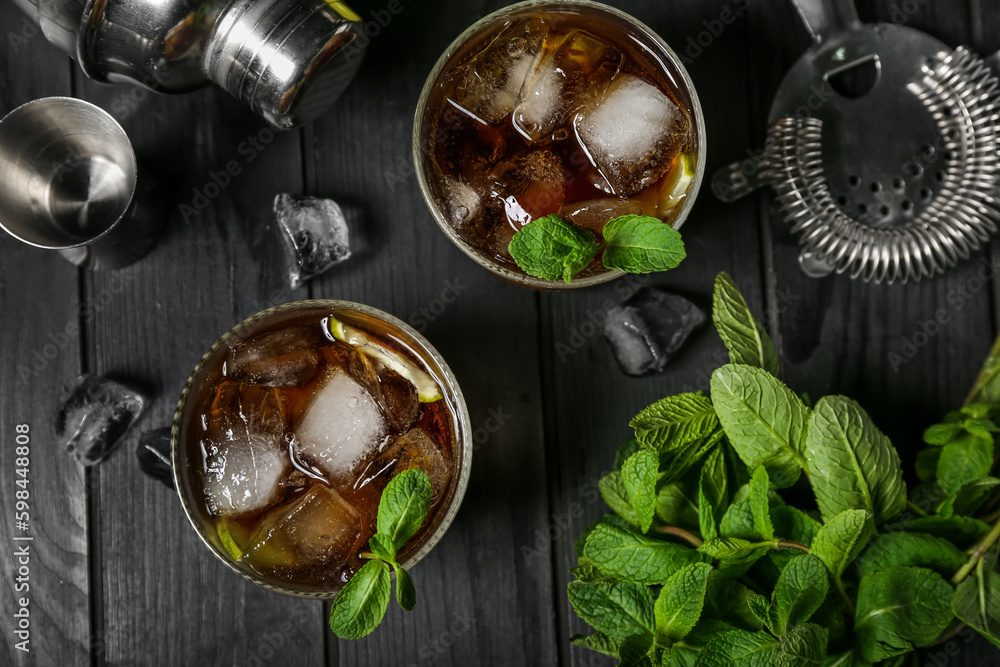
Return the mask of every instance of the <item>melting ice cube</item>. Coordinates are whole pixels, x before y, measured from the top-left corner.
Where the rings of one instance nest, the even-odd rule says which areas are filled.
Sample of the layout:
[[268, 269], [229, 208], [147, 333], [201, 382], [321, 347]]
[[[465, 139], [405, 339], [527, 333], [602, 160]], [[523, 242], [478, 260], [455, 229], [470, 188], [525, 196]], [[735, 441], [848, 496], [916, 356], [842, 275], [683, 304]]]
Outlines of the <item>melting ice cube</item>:
[[280, 483], [290, 465], [285, 436], [285, 420], [280, 400], [275, 389], [243, 385], [228, 381], [221, 384], [204, 419], [204, 427], [201, 437], [204, 490], [209, 511], [216, 516], [239, 515], [257, 512], [272, 505], [279, 497]]
[[534, 72], [543, 51], [543, 46], [548, 30], [546, 22], [539, 17], [515, 19], [463, 66], [456, 69], [454, 76], [460, 78], [455, 87], [455, 103], [474, 117], [488, 124], [495, 124], [512, 112], [520, 100], [526, 82]]
[[550, 149], [538, 149], [498, 165], [490, 174], [493, 183], [492, 194], [495, 204], [501, 207], [511, 228], [517, 230], [537, 218], [557, 212], [565, 197], [565, 186], [566, 172], [562, 159]]
[[341, 369], [337, 368], [331, 371], [319, 387], [294, 430], [296, 453], [324, 472], [331, 483], [338, 485], [352, 482], [358, 468], [382, 446], [387, 433], [387, 425], [377, 405], [368, 391]]
[[514, 111], [512, 120], [516, 129], [529, 140], [536, 141], [551, 133], [588, 95], [598, 95], [604, 91], [619, 71], [623, 61], [623, 55], [620, 50], [583, 31], [573, 31], [567, 35], [541, 59], [533, 76], [529, 78], [521, 97], [520, 103]]
[[604, 325], [604, 334], [611, 346], [623, 371], [629, 375], [640, 376], [663, 370], [673, 354], [677, 351], [695, 329], [704, 323], [705, 315], [698, 307], [683, 297], [653, 288], [642, 289], [623, 304], [610, 310]]
[[166, 427], [144, 432], [139, 438], [136, 448], [136, 455], [139, 467], [143, 473], [169, 487], [174, 488], [170, 455], [171, 427]]
[[122, 437], [142, 411], [145, 400], [141, 395], [121, 384], [96, 375], [84, 374], [75, 379], [65, 390], [56, 413], [55, 430], [57, 441], [62, 444], [71, 455], [84, 465], [93, 465], [105, 459], [119, 443]]
[[317, 347], [321, 342], [313, 329], [302, 327], [294, 327], [257, 335], [247, 340], [236, 343], [230, 350], [226, 366], [227, 376], [243, 383], [285, 387], [302, 385], [310, 381], [319, 372], [320, 358]]
[[451, 467], [437, 444], [422, 429], [413, 429], [398, 438], [386, 451], [379, 460], [387, 465], [394, 465], [393, 475], [409, 469], [419, 469], [427, 473], [433, 488], [432, 502], [437, 502], [446, 490], [450, 479]]
[[300, 498], [271, 512], [251, 535], [248, 556], [254, 564], [261, 566], [295, 566], [321, 564], [336, 569], [343, 565], [357, 547], [361, 534], [359, 513], [335, 491], [322, 484], [316, 484]]
[[409, 429], [419, 418], [420, 404], [417, 389], [410, 381], [375, 358], [354, 348], [348, 360], [348, 369], [353, 378], [372, 396], [389, 426], [395, 433], [401, 433]]
[[563, 205], [560, 212], [561, 216], [576, 226], [587, 229], [599, 234], [603, 232], [604, 225], [612, 219], [623, 215], [642, 214], [642, 206], [639, 201], [631, 199], [606, 198], [602, 199], [589, 200]]
[[291, 267], [289, 273], [289, 283], [292, 288], [297, 288], [304, 282], [350, 257], [348, 226], [339, 205], [332, 200], [279, 194], [274, 201], [274, 213], [276, 221], [290, 254]]
[[655, 183], [669, 171], [671, 157], [681, 149], [687, 130], [687, 120], [683, 111], [666, 95], [655, 86], [634, 75], [622, 75], [615, 79], [601, 98], [578, 113], [574, 121], [578, 137], [614, 193], [620, 196], [630, 196]]

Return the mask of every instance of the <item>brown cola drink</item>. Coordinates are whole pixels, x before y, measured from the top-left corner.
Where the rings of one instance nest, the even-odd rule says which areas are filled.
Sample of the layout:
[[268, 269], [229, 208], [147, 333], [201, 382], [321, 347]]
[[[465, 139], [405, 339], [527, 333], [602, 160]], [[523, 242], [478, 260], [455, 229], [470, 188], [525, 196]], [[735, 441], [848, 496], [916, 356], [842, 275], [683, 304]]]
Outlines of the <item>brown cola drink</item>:
[[193, 375], [175, 421], [176, 477], [188, 514], [215, 551], [244, 575], [287, 592], [311, 594], [337, 591], [364, 562], [359, 558], [375, 529], [378, 504], [389, 478], [414, 467], [427, 473], [433, 485], [432, 506], [424, 526], [400, 555], [401, 562], [421, 548], [456, 498], [462, 456], [457, 443], [465, 409], [449, 371], [435, 351], [397, 321], [366, 307], [340, 302], [300, 302], [260, 314], [216, 344]]
[[[431, 206], [462, 242], [489, 262], [519, 272], [507, 249], [513, 234], [530, 221], [554, 212], [578, 227], [594, 232], [600, 242], [604, 223], [623, 214], [645, 214], [678, 225], [693, 187], [699, 143], [697, 102], [680, 65], [661, 39], [630, 17], [599, 4], [571, 2], [509, 7], [473, 27], [446, 56], [428, 83], [418, 129], [418, 160]], [[603, 273], [599, 255], [580, 277]]]

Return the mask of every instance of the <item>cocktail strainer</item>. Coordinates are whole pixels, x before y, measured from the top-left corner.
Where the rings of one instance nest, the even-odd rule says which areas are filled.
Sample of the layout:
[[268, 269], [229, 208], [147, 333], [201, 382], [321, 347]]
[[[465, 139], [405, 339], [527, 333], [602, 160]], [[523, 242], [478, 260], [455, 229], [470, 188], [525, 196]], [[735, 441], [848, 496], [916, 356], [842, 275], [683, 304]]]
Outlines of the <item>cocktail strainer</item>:
[[771, 109], [766, 147], [753, 158], [724, 167], [713, 177], [713, 192], [724, 201], [733, 201], [766, 184], [774, 188], [782, 214], [802, 246], [799, 261], [806, 274], [819, 278], [834, 271], [877, 283], [905, 282], [933, 276], [965, 259], [994, 233], [1000, 220], [1000, 127], [998, 117], [998, 79], [984, 61], [963, 47], [953, 50], [925, 33], [900, 25], [860, 23], [852, 0], [792, 0], [815, 41], [784, 78]]

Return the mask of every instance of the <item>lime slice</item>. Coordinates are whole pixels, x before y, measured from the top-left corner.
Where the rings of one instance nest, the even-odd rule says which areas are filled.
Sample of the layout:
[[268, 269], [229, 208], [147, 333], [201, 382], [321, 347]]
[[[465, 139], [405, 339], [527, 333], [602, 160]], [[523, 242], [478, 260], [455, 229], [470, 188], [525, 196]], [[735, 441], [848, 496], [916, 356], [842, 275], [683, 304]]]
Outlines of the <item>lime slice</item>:
[[340, 0], [326, 0], [328, 5], [342, 17], [348, 21], [359, 22], [362, 20], [346, 3]]
[[436, 381], [427, 373], [397, 353], [386, 348], [369, 338], [363, 333], [343, 323], [331, 316], [329, 320], [329, 327], [332, 334], [336, 339], [356, 347], [361, 352], [375, 358], [411, 382], [417, 390], [420, 402], [429, 403], [442, 399], [443, 395]]
[[[233, 533], [240, 534], [244, 532], [240, 526], [233, 524], [226, 518], [221, 518], [217, 523], [216, 527], [218, 536], [223, 547], [234, 561], [240, 561], [244, 555], [243, 551], [237, 543]], [[243, 539], [244, 545], [247, 536], [245, 535], [240, 535]]]
[[688, 154], [680, 154], [677, 158], [679, 162], [675, 167], [661, 189], [659, 205], [661, 213], [672, 209], [685, 199], [690, 185], [694, 178], [694, 167], [692, 157]]

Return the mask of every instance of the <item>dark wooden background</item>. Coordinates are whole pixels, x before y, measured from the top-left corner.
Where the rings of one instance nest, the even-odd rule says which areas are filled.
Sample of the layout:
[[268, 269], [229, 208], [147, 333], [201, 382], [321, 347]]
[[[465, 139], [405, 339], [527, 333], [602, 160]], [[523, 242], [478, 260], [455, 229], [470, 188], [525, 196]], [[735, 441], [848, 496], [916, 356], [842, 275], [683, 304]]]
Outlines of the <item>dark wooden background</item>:
[[[646, 283], [680, 292], [708, 306], [713, 276], [723, 268], [732, 274], [773, 331], [788, 383], [813, 395], [842, 391], [861, 401], [902, 450], [916, 445], [922, 427], [961, 401], [996, 332], [996, 284], [977, 279], [988, 251], [942, 278], [908, 286], [868, 286], [837, 277], [811, 281], [797, 270], [795, 243], [775, 215], [769, 194], [723, 206], [705, 188], [684, 230], [690, 256], [678, 270], [647, 280], [626, 279], [575, 293], [542, 294], [504, 283], [471, 263], [439, 233], [419, 194], [410, 160], [412, 115], [420, 89], [436, 58], [461, 30], [502, 2], [402, 0], [403, 12], [379, 29], [356, 81], [332, 111], [310, 128], [280, 135], [251, 163], [238, 148], [264, 125], [221, 92], [210, 88], [187, 96], [163, 97], [137, 89], [94, 85], [69, 59], [29, 30], [12, 4], [0, 1], [0, 115], [33, 98], [58, 94], [83, 97], [109, 110], [127, 130], [146, 169], [166, 190], [170, 223], [162, 242], [143, 262], [117, 273], [82, 273], [58, 257], [0, 236], [0, 505], [10, 514], [14, 501], [14, 428], [21, 422], [32, 427], [31, 655], [13, 647], [13, 518], [2, 519], [0, 665], [255, 665], [440, 666], [603, 665], [607, 660], [568, 645], [569, 636], [584, 629], [564, 596], [574, 536], [604, 511], [595, 486], [627, 432], [628, 418], [654, 400], [687, 387], [704, 388], [724, 349], [710, 330], [698, 335], [664, 374], [643, 380], [624, 377], [593, 325], [609, 298], [618, 302]], [[439, 311], [424, 332], [447, 358], [463, 386], [476, 427], [496, 427], [480, 433], [468, 496], [451, 531], [414, 573], [419, 603], [410, 615], [394, 608], [376, 634], [358, 642], [338, 642], [326, 629], [324, 604], [280, 597], [250, 585], [223, 568], [195, 538], [172, 491], [138, 473], [133, 452], [138, 431], [167, 425], [186, 375], [209, 344], [238, 320], [267, 306], [307, 297], [348, 299], [367, 303], [409, 320], [421, 307]], [[779, 79], [809, 40], [787, 0], [623, 0], [614, 2], [658, 31], [679, 51], [685, 53], [708, 120], [709, 173], [762, 143], [767, 110]], [[51, 424], [59, 387], [83, 371], [107, 375], [141, 386], [152, 398], [148, 409], [122, 449], [101, 466], [85, 471], [54, 445]], [[282, 288], [284, 270], [271, 219], [271, 199], [281, 191], [337, 198], [349, 214], [357, 255], [298, 292]], [[864, 0], [858, 7], [865, 20], [903, 20], [953, 45], [970, 44], [984, 53], [1000, 48], [1000, 3], [993, 0]], [[232, 159], [245, 169], [200, 215], [185, 220], [179, 209]], [[951, 319], [906, 363], [894, 369], [890, 357], [943, 307]], [[983, 643], [959, 638], [952, 665], [996, 665], [998, 654]], [[18, 373], [74, 320], [82, 326], [28, 379]], [[387, 6], [382, 0], [352, 2], [366, 19]], [[460, 296], [442, 309], [436, 301], [451, 284]], [[716, 22], [728, 7], [740, 17], [720, 31]], [[701, 50], [687, 50], [707, 30]]]

